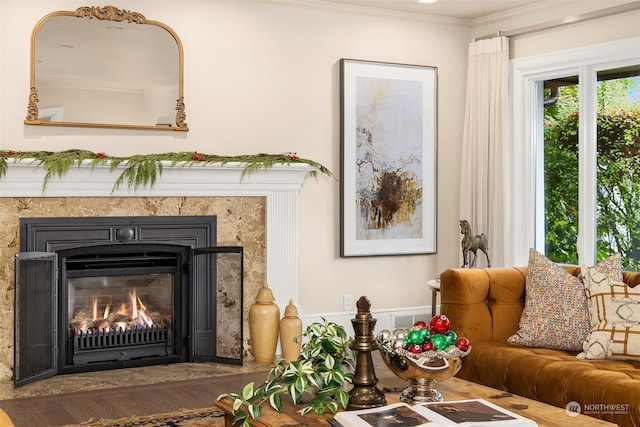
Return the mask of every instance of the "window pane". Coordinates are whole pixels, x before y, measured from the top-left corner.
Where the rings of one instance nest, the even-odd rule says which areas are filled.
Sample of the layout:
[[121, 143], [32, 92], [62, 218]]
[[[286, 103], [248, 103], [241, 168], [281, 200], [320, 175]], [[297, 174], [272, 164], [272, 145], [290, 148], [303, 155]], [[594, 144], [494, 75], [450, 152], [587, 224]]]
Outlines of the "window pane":
[[597, 192], [598, 209], [597, 226], [597, 243], [598, 259], [602, 259], [613, 253], [621, 252], [625, 268], [631, 270], [640, 270], [640, 103], [638, 95], [640, 88], [639, 67], [630, 67], [625, 69], [609, 70], [598, 73], [597, 103], [598, 107], [597, 148]]
[[579, 183], [578, 166], [578, 79], [576, 75], [564, 78], [544, 81], [544, 153], [545, 253], [554, 262], [577, 264], [578, 212], [578, 197]]

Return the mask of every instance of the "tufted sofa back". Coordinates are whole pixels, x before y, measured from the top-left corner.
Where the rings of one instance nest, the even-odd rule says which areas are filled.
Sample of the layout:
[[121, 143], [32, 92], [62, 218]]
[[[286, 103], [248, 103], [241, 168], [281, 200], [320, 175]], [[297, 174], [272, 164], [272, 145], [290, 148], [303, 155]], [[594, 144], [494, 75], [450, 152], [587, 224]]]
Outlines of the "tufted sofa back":
[[[467, 337], [471, 342], [484, 341], [504, 341], [517, 331], [525, 300], [525, 281], [527, 273], [527, 267], [513, 267], [511, 268], [457, 269], [448, 269], [441, 274], [441, 302], [440, 311], [448, 316], [451, 322], [451, 328], [460, 336]], [[640, 283], [640, 272], [623, 272], [623, 281], [633, 288]], [[579, 276], [580, 268], [576, 266], [562, 266], [570, 273], [575, 276]]]

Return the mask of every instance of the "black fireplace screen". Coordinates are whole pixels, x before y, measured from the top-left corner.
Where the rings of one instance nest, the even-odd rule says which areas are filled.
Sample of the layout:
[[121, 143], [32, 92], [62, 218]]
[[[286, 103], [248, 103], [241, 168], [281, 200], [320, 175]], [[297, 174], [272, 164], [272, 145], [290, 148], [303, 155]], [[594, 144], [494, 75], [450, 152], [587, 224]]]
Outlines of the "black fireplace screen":
[[58, 374], [188, 361], [210, 361], [234, 364], [242, 364], [242, 317], [243, 251], [241, 247], [199, 246], [215, 244], [215, 217], [105, 217], [101, 218], [34, 218], [21, 220], [21, 249], [42, 249], [16, 254], [15, 349], [14, 384], [21, 385]]
[[20, 301], [29, 298], [31, 302], [29, 306], [15, 304], [15, 320], [14, 379], [34, 380], [54, 375], [57, 367], [56, 322], [52, 321], [45, 322], [44, 319], [53, 319], [56, 311], [57, 303], [56, 297], [57, 257], [54, 253], [24, 253], [16, 255], [15, 272], [15, 300]]

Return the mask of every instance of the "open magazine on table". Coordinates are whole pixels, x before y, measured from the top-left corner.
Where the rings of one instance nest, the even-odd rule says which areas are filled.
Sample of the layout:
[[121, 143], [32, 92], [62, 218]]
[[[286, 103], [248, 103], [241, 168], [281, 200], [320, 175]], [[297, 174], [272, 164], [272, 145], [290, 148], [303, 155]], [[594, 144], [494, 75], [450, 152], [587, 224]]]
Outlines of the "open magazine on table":
[[536, 427], [537, 425], [534, 421], [506, 410], [483, 399], [462, 400], [419, 404], [412, 406], [405, 403], [397, 403], [376, 408], [342, 412], [336, 413], [330, 423], [337, 427], [422, 427], [446, 427], [450, 426], [471, 427], [491, 427], [495, 426], [516, 427]]

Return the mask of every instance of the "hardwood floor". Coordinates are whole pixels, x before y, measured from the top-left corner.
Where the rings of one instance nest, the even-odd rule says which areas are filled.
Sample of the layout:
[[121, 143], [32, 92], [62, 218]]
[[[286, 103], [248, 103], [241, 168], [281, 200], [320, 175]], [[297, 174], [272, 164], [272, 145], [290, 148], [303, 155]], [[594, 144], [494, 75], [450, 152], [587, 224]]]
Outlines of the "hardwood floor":
[[75, 392], [60, 394], [4, 400], [0, 400], [0, 406], [9, 416], [16, 427], [34, 427], [57, 426], [80, 423], [93, 417], [110, 419], [138, 415], [145, 415], [185, 409], [209, 407], [220, 393], [239, 390], [249, 381], [262, 382], [266, 375], [265, 370], [253, 373], [167, 382], [134, 386]]
[[[14, 390], [12, 384], [0, 384], [0, 408], [8, 414], [16, 427], [56, 427], [84, 422], [92, 418], [116, 419], [135, 415], [140, 416], [174, 411], [182, 409], [193, 409], [211, 407], [215, 399], [222, 393], [241, 390], [244, 385], [251, 381], [258, 383], [263, 382], [271, 365], [245, 361], [244, 366], [192, 363], [165, 365], [59, 376], [33, 383]], [[379, 386], [394, 387], [406, 386], [406, 382], [393, 375], [384, 365], [378, 352], [374, 352], [373, 359]]]
[[[214, 401], [221, 393], [239, 391], [249, 382], [260, 383], [265, 380], [269, 365], [256, 365], [248, 364], [242, 367], [235, 367], [237, 373], [231, 373], [228, 369], [222, 372], [219, 367], [195, 366], [177, 364], [173, 366], [162, 366], [148, 369], [144, 368], [90, 374], [88, 378], [120, 377], [123, 387], [114, 386], [112, 381], [106, 388], [65, 392], [44, 395], [0, 400], [0, 406], [10, 417], [16, 427], [56, 427], [84, 422], [90, 419], [115, 419], [133, 416], [141, 416], [181, 410], [212, 407]], [[594, 418], [583, 416], [568, 415], [564, 408], [557, 408], [477, 384], [457, 379], [453, 379], [442, 383], [440, 389], [448, 400], [482, 398], [534, 420], [541, 426], [581, 426], [610, 425]], [[408, 384], [385, 367], [378, 352], [374, 352], [373, 357], [376, 376], [379, 381], [377, 385], [383, 392], [402, 391]], [[76, 383], [80, 386], [87, 385], [87, 377], [79, 375], [43, 380], [44, 385], [32, 384], [44, 391], [53, 383]], [[194, 369], [198, 375], [206, 374], [198, 378], [193, 378], [194, 372], [185, 372], [189, 379], [175, 380], [181, 370], [189, 371]], [[154, 381], [146, 384], [130, 385], [133, 377], [139, 382], [141, 376]], [[149, 378], [152, 372], [165, 374], [165, 378]]]

